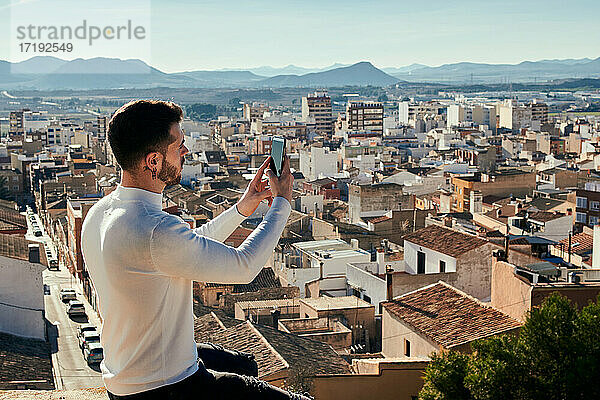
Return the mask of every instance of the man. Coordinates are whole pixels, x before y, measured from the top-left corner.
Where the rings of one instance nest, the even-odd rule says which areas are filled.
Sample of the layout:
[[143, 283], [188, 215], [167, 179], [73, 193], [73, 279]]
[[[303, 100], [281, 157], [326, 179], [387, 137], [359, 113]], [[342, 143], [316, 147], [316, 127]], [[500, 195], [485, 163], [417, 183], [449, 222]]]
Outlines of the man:
[[[193, 332], [192, 281], [230, 283], [248, 283], [258, 274], [273, 251], [289, 216], [293, 178], [286, 158], [281, 176], [277, 177], [268, 167], [269, 159], [263, 163], [238, 203], [201, 227], [192, 230], [181, 218], [162, 211], [162, 192], [166, 186], [179, 183], [187, 149], [180, 126], [182, 111], [180, 107], [170, 102], [138, 100], [128, 103], [115, 112], [109, 124], [108, 139], [115, 157], [122, 169], [122, 180], [116, 190], [96, 203], [87, 214], [82, 229], [82, 249], [85, 262], [99, 299], [99, 311], [103, 321], [101, 339], [104, 350], [104, 360], [101, 364], [103, 379], [111, 399], [248, 398], [303, 398], [244, 375], [212, 370], [198, 358]], [[222, 243], [244, 219], [252, 214], [262, 200], [272, 198], [272, 204], [262, 222], [237, 249]], [[269, 188], [261, 178], [266, 172], [269, 179]]]

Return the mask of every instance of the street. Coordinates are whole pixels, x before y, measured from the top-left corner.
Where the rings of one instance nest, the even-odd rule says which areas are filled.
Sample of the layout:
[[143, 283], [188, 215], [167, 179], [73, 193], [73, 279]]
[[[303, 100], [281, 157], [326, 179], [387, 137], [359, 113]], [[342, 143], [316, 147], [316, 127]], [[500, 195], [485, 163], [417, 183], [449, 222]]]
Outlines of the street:
[[[45, 303], [46, 317], [50, 324], [48, 331], [49, 340], [51, 345], [52, 360], [57, 388], [68, 390], [104, 386], [100, 374], [98, 365], [88, 366], [79, 347], [76, 331], [78, 325], [88, 322], [85, 318], [72, 317], [67, 316], [65, 304], [59, 298], [61, 288], [71, 287], [71, 278], [65, 267], [61, 265], [61, 269], [57, 271], [46, 270], [43, 274], [44, 283], [50, 287], [50, 295], [45, 295]], [[89, 322], [95, 325], [99, 328], [100, 324], [98, 317], [84, 297], [76, 287], [78, 300], [84, 303]]]

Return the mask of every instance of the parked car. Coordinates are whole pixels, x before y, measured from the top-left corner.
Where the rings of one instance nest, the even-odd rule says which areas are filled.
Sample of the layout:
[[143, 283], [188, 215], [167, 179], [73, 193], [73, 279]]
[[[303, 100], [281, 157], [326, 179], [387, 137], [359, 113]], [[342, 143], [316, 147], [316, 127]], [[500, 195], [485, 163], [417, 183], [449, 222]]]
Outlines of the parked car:
[[73, 300], [77, 300], [77, 298], [75, 290], [71, 288], [62, 288], [60, 292], [60, 297], [63, 302]]
[[100, 343], [91, 343], [84, 349], [84, 358], [89, 365], [103, 361], [103, 349]]
[[46, 295], [50, 295], [51, 293], [50, 294], [50, 289], [49, 285], [45, 284], [43, 286], [45, 296]]
[[87, 346], [91, 343], [99, 343], [100, 341], [100, 336], [98, 332], [94, 331], [85, 331], [87, 332], [83, 332], [83, 333], [79, 339], [79, 345], [83, 352], [85, 350]]
[[80, 301], [76, 300], [70, 300], [68, 304], [67, 305], [67, 314], [70, 316], [77, 315], [81, 315], [86, 316], [85, 308], [84, 304]]
[[58, 260], [54, 259], [51, 259], [49, 262], [49, 269], [54, 269], [58, 270], [59, 268]]
[[83, 333], [86, 332], [95, 332], [97, 333], [96, 327], [92, 324], [82, 324], [77, 327], [77, 335], [78, 339], [80, 339]]

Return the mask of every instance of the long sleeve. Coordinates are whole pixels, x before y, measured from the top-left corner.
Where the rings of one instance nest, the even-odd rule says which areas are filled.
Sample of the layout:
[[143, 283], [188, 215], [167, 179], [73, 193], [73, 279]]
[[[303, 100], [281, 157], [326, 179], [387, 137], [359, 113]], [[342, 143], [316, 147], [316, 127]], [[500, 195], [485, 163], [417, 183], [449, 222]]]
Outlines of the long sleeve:
[[[152, 233], [150, 247], [150, 255], [157, 272], [170, 276], [186, 278], [192, 280], [221, 283], [248, 283], [256, 276], [271, 255], [283, 231], [291, 210], [291, 205], [285, 198], [276, 197], [261, 223], [237, 249], [213, 239], [200, 235], [196, 230], [192, 230], [178, 218], [173, 216], [166, 216], [157, 224]], [[219, 231], [219, 236], [227, 232], [221, 232], [219, 228], [210, 227], [211, 232]], [[219, 223], [219, 217], [212, 222]]]
[[222, 242], [228, 238], [243, 221], [247, 218], [237, 210], [237, 205], [234, 205], [222, 213], [212, 220], [201, 226], [193, 230], [196, 234]]

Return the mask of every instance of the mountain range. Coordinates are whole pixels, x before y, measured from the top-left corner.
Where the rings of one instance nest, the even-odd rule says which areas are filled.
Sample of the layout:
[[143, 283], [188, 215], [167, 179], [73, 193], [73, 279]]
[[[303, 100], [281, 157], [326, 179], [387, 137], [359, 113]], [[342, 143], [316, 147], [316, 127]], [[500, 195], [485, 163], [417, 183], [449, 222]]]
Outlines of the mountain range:
[[66, 60], [49, 56], [38, 56], [16, 63], [0, 60], [0, 89], [37, 89], [42, 90], [75, 89], [148, 88], [157, 87], [192, 88], [254, 88], [313, 87], [318, 88], [340, 86], [386, 86], [399, 83], [420, 82], [463, 84], [481, 84], [517, 82], [541, 82], [557, 79], [580, 78], [600, 78], [600, 57], [595, 59], [578, 59], [527, 61], [517, 64], [490, 64], [462, 62], [434, 67], [420, 64], [379, 69], [366, 60], [352, 65], [335, 64], [322, 68], [307, 68], [290, 65], [280, 68], [266, 66], [246, 69], [197, 70], [172, 73], [165, 73], [137, 59], [99, 58]]

